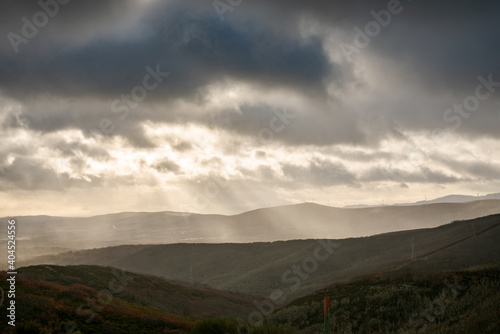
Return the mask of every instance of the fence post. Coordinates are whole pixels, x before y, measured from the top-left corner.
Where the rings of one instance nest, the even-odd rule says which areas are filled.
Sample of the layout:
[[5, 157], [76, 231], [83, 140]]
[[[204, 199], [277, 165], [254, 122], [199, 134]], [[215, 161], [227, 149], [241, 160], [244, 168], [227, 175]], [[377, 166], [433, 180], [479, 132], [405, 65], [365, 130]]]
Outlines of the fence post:
[[330, 298], [328, 297], [324, 297], [324, 334], [328, 334], [329, 333], [328, 326], [328, 316], [330, 304]]

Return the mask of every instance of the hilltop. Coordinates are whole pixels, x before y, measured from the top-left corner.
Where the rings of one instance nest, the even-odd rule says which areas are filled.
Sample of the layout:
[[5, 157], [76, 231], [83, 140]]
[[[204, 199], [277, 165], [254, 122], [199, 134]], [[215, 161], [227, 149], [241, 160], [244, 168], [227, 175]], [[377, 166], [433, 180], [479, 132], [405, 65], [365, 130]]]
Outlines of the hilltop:
[[[339, 239], [368, 236], [383, 233], [421, 228], [432, 228], [457, 220], [469, 219], [492, 214], [500, 213], [500, 200], [493, 199], [463, 203], [445, 203], [405, 206], [391, 206], [351, 209], [337, 208], [310, 203], [259, 209], [231, 216], [168, 212], [144, 213], [122, 213], [82, 218], [73, 218], [41, 216], [17, 217], [16, 229], [19, 246], [17, 256], [19, 260], [26, 260], [34, 256], [60, 253], [65, 251], [106, 247], [122, 245], [192, 243], [223, 243], [232, 242], [243, 243], [303, 239]], [[0, 219], [0, 229], [6, 228], [7, 218]], [[5, 249], [6, 238], [0, 241], [0, 248]]]
[[[199, 319], [225, 316], [234, 317], [245, 316], [253, 310], [253, 302], [262, 298], [237, 293], [217, 290], [207, 287], [187, 283], [170, 281], [157, 277], [126, 272], [110, 267], [86, 266], [59, 266], [46, 265], [19, 268], [16, 283], [17, 294], [16, 298], [17, 312], [20, 318], [18, 328], [23, 328], [27, 332], [40, 332], [44, 329], [58, 333], [65, 330], [66, 326], [77, 328], [83, 333], [129, 333], [138, 330], [134, 333], [184, 333], [192, 329]], [[6, 273], [0, 272], [0, 287], [7, 292]], [[6, 307], [1, 307], [0, 315], [5, 318]], [[5, 321], [0, 326], [7, 326]]]
[[[364, 274], [408, 268], [414, 270], [455, 270], [490, 261], [497, 261], [500, 257], [500, 214], [464, 221], [458, 221], [433, 228], [386, 233], [369, 237], [334, 240], [300, 240], [238, 244], [232, 243], [220, 244], [127, 245], [89, 250], [68, 252], [53, 256], [44, 256], [28, 261], [23, 265], [46, 264], [68, 265], [73, 264], [89, 264], [116, 267], [139, 273], [151, 274], [165, 278], [206, 284], [214, 288], [267, 296], [276, 289], [282, 289], [288, 299], [309, 293], [336, 281], [343, 281]], [[297, 273], [297, 267], [303, 268]]]

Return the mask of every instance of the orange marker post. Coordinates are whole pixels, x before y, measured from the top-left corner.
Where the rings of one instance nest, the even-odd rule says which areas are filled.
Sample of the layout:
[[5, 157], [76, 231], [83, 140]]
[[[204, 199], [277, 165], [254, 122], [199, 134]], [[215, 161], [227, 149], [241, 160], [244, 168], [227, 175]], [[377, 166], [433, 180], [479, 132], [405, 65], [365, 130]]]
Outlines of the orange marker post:
[[328, 316], [330, 304], [330, 298], [328, 297], [324, 297], [324, 334], [328, 334]]

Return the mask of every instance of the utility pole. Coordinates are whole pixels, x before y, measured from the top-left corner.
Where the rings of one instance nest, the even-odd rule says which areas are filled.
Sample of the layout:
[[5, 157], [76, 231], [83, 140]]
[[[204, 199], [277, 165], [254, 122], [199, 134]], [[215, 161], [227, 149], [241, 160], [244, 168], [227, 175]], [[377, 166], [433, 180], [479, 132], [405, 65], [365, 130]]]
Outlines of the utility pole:
[[414, 261], [415, 260], [414, 245], [414, 240], [412, 236], [411, 241], [411, 261]]

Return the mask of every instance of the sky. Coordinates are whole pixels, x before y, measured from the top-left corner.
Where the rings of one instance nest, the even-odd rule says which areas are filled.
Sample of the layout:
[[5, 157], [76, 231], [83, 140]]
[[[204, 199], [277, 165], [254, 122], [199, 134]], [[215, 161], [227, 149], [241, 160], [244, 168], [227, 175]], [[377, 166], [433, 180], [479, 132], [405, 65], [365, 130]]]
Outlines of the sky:
[[406, 203], [452, 194], [483, 194], [500, 192], [500, 167], [500, 3], [496, 1], [362, 1], [240, 0], [192, 1], [170, 0], [28, 1], [6, 0], [0, 6], [0, 215], [39, 215], [83, 216], [126, 211], [171, 211], [232, 214], [263, 207], [308, 202], [341, 207], [346, 205]]

